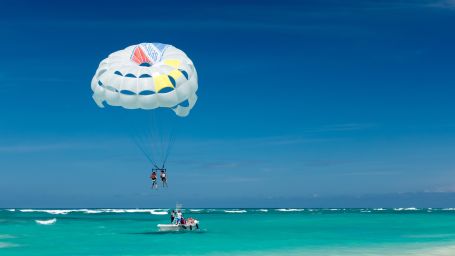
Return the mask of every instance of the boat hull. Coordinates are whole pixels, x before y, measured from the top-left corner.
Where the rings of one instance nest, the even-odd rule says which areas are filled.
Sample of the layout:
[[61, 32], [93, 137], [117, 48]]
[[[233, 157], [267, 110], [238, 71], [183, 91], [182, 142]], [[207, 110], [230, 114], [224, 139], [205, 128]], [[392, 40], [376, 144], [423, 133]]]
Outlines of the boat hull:
[[157, 226], [160, 232], [161, 231], [181, 231], [194, 230], [198, 229], [198, 223], [197, 221], [191, 224], [186, 224], [182, 225], [176, 224], [158, 224]]

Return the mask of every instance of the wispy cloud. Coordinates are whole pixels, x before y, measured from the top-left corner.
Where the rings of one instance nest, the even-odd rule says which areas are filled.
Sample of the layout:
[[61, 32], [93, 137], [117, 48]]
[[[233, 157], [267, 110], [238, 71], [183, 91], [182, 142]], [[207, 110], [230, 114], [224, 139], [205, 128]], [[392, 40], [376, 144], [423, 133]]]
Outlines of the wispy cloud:
[[[7, 64], [10, 71], [6, 72], [0, 73], [0, 83], [1, 87], [5, 86], [12, 87], [16, 84], [20, 84], [22, 88], [25, 85], [33, 85], [35, 88], [36, 84], [34, 83], [46, 83], [46, 85], [59, 85], [63, 83], [67, 84], [75, 81], [75, 79], [69, 77], [69, 75], [66, 77], [58, 74], [68, 74], [72, 70], [68, 68], [63, 68], [55, 65], [49, 66], [41, 64], [39, 59], [35, 58], [27, 61], [27, 63], [20, 63], [14, 60]], [[24, 74], [20, 66], [22, 65], [28, 65], [36, 67], [32, 73], [29, 69], [30, 73]], [[7, 65], [0, 63], [0, 66]]]
[[0, 77], [0, 81], [1, 83], [6, 82], [38, 82], [55, 83], [59, 83], [66, 82], [64, 83], [72, 82], [75, 80], [62, 78], [56, 77], [26, 77], [20, 76], [22, 77], [7, 77], [9, 78], [4, 77]]
[[374, 128], [377, 125], [369, 123], [345, 123], [343, 124], [324, 125], [317, 127], [309, 128], [302, 131], [301, 135], [283, 136], [270, 136], [260, 137], [238, 138], [208, 139], [192, 139], [180, 140], [179, 143], [182, 147], [203, 148], [209, 148], [222, 145], [227, 147], [228, 146], [257, 147], [278, 146], [276, 147], [286, 146], [323, 143], [346, 140], [344, 137], [337, 137], [332, 135], [329, 137], [323, 133], [331, 133], [336, 132], [340, 133], [347, 132], [360, 131]]
[[345, 159], [317, 159], [319, 160], [315, 160], [305, 161], [304, 164], [305, 166], [309, 167], [324, 168], [337, 166], [348, 165], [358, 161], [349, 160]]
[[200, 148], [202, 147], [207, 148], [220, 145], [229, 146], [252, 146], [256, 147], [271, 146], [282, 146], [303, 144], [307, 144], [324, 142], [336, 140], [338, 139], [334, 138], [319, 138], [307, 137], [303, 136], [273, 136], [267, 137], [245, 138], [220, 139], [182, 140], [178, 143], [183, 146], [189, 146], [193, 148]]
[[107, 149], [111, 149], [115, 145], [124, 145], [125, 141], [115, 140], [103, 140], [105, 141], [95, 140], [92, 141], [88, 140], [84, 141], [78, 140], [68, 140], [64, 141], [58, 142], [35, 141], [31, 141], [27, 143], [18, 142], [14, 143], [0, 145], [0, 153], [30, 153], [52, 151], [58, 151], [79, 150], [83, 149], [90, 150]]
[[311, 132], [335, 132], [352, 131], [356, 131], [369, 129], [375, 127], [375, 125], [370, 123], [346, 123], [342, 124], [338, 124], [326, 125], [319, 127], [321, 128], [316, 128], [312, 130], [308, 130]]
[[387, 176], [400, 174], [400, 172], [394, 171], [385, 170], [383, 171], [369, 171], [351, 172], [346, 172], [338, 174], [338, 176]]
[[455, 0], [439, 0], [437, 1], [431, 2], [427, 4], [428, 7], [441, 8], [446, 9], [450, 9], [455, 10]]
[[[211, 20], [205, 20], [185, 19], [179, 20], [175, 19], [169, 20], [145, 20], [141, 21], [127, 20], [85, 21], [81, 20], [67, 21], [58, 20], [34, 21], [16, 21], [14, 25], [27, 27], [32, 26], [40, 26], [56, 28], [75, 29], [79, 29], [83, 28], [90, 29], [110, 29], [114, 28], [124, 30], [134, 29], [139, 30], [148, 30], [146, 29], [183, 31], [194, 30], [207, 30], [211, 31], [228, 30], [257, 31], [272, 31], [282, 33], [306, 33], [311, 32], [335, 34], [346, 35], [353, 34], [371, 34], [371, 32], [365, 29], [344, 24], [306, 24], [303, 22], [276, 22], [268, 20], [261, 21], [247, 20], [224, 20], [211, 18]], [[6, 22], [0, 22], [0, 25], [6, 25]]]
[[232, 168], [236, 168], [241, 165], [239, 162], [227, 162], [223, 161], [225, 162], [209, 162], [205, 163], [203, 167], [209, 169], [219, 169]]
[[74, 145], [66, 144], [36, 144], [34, 145], [30, 144], [28, 145], [18, 145], [4, 146], [0, 146], [0, 152], [3, 153], [28, 153], [32, 152], [49, 151], [66, 149], [73, 148]]
[[450, 193], [455, 192], [455, 184], [450, 184], [446, 185], [441, 185], [432, 187], [424, 190], [425, 193]]
[[[172, 16], [158, 14], [153, 16], [144, 16], [140, 19], [133, 19], [110, 13], [100, 18], [98, 14], [86, 17], [68, 17], [63, 20], [59, 16], [41, 17], [34, 19], [25, 18], [19, 19], [0, 20], [0, 25], [7, 27], [15, 26], [32, 27], [49, 27], [68, 30], [75, 29], [87, 29], [91, 30], [114, 29], [119, 31], [142, 30], [152, 29], [156, 31], [161, 30], [170, 30], [183, 32], [204, 30], [215, 31], [225, 30], [248, 31], [272, 31], [276, 33], [309, 33], [345, 35], [356, 34], [373, 34], [370, 29], [337, 21], [331, 18], [344, 17], [346, 8], [342, 5], [329, 8], [319, 9], [310, 8], [304, 4], [277, 4], [263, 8], [268, 3], [254, 4], [240, 4], [230, 3], [224, 6], [212, 6], [206, 5], [198, 7], [198, 12], [205, 15], [192, 15], [195, 6], [179, 6], [180, 16]], [[326, 21], [321, 23], [320, 19]]]
[[[354, 9], [375, 10], [385, 10], [385, 11], [393, 9], [398, 9], [421, 8], [436, 8], [451, 9], [455, 9], [455, 0], [419, 0], [399, 1], [389, 0], [387, 1], [363, 1], [362, 3], [350, 8]], [[349, 8], [343, 8], [348, 10]]]

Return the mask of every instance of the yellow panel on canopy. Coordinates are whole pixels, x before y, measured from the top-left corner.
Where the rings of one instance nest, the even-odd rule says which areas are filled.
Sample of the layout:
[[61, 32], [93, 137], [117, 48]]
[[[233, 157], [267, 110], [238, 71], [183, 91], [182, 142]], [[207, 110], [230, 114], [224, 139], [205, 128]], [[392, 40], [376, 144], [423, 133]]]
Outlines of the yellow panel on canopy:
[[180, 77], [182, 76], [181, 70], [180, 72], [177, 68], [176, 70], [172, 70], [169, 74], [169, 76], [170, 76], [176, 80]]
[[156, 75], [158, 76], [153, 76], [153, 78], [155, 86], [155, 92], [159, 92], [164, 88], [168, 87], [174, 89], [174, 87], [170, 80], [169, 79], [167, 75]]
[[181, 62], [179, 60], [173, 59], [167, 59], [163, 62], [167, 65], [171, 66], [175, 68], [178, 68], [179, 67]]

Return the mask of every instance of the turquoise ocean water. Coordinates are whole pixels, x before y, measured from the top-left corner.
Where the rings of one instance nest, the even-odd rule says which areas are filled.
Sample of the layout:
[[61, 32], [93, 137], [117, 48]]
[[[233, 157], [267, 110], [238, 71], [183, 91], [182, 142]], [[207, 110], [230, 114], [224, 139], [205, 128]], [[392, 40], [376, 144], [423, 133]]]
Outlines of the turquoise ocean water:
[[156, 224], [169, 222], [168, 209], [95, 209], [61, 210], [7, 209], [0, 210], [0, 255], [455, 255], [455, 209], [409, 209], [184, 209], [185, 216], [200, 219], [202, 230], [194, 232], [175, 232], [165, 233], [157, 231]]

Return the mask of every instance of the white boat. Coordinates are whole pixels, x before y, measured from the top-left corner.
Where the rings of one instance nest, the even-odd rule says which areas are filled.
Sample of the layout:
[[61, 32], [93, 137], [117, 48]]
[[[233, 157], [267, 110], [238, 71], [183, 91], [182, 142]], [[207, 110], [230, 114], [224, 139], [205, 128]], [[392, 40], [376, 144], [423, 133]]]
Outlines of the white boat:
[[199, 229], [199, 221], [194, 219], [191, 221], [189, 221], [184, 224], [158, 224], [157, 226], [160, 232], [161, 231], [180, 231], [191, 230], [195, 230]]

